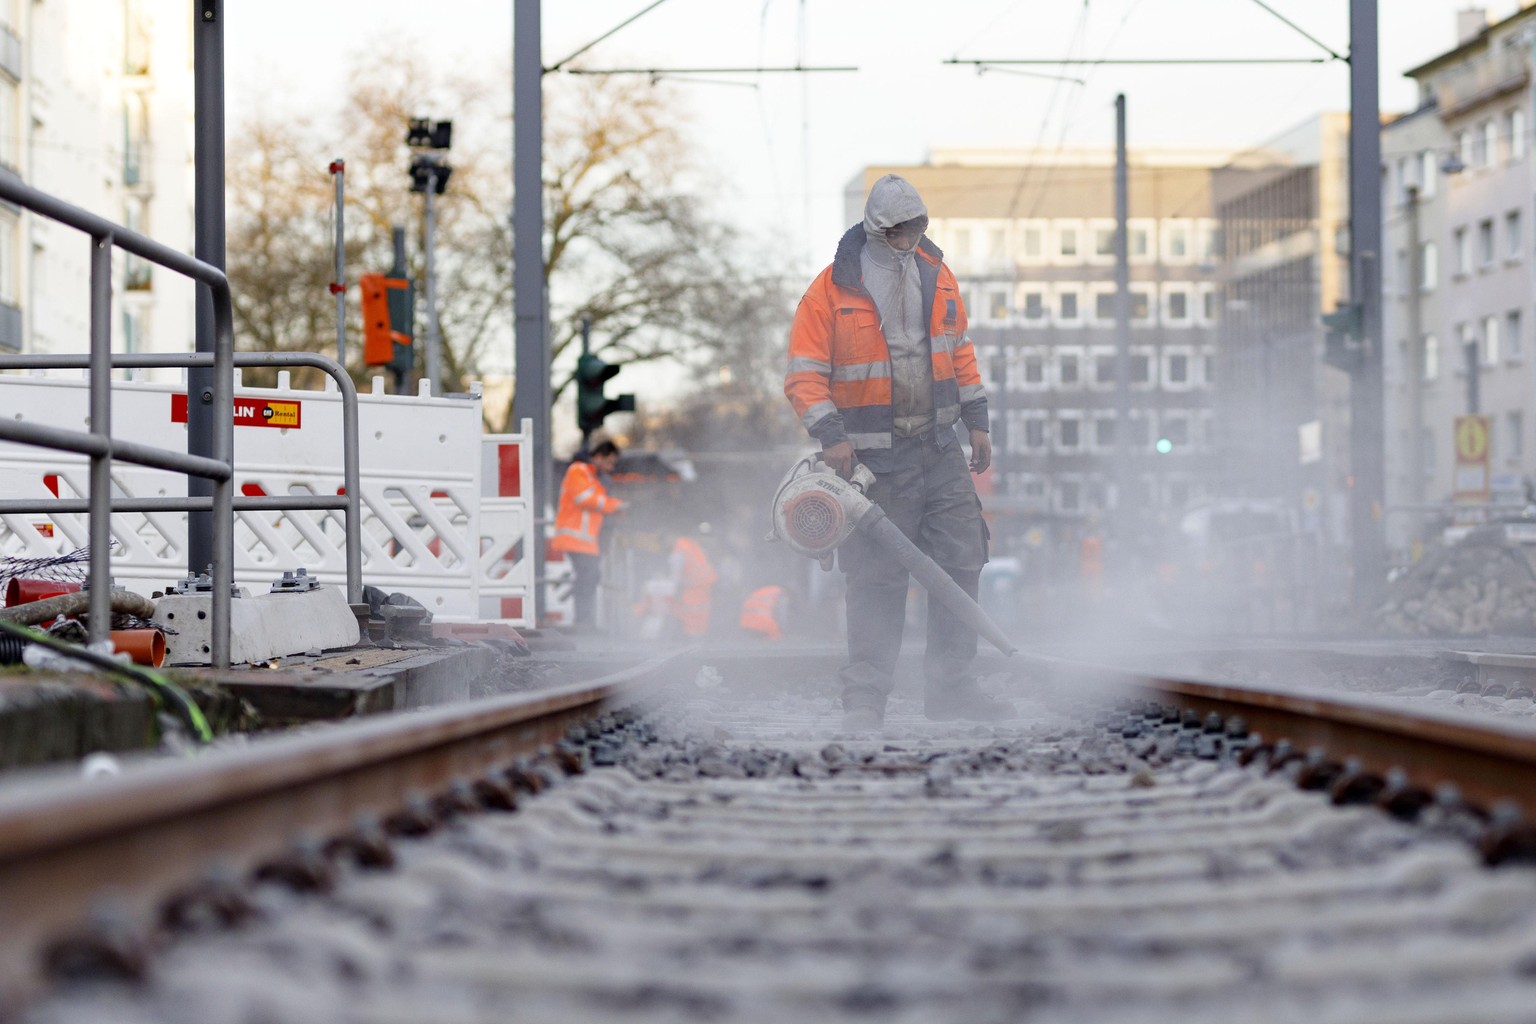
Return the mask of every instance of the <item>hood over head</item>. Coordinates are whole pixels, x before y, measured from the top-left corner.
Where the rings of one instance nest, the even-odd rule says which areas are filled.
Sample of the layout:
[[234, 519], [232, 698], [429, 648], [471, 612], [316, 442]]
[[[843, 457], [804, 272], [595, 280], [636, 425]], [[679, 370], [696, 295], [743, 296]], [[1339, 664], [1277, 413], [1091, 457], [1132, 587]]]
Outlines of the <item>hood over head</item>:
[[910, 256], [911, 251], [902, 251], [889, 246], [885, 237], [886, 229], [917, 218], [927, 219], [927, 210], [916, 189], [909, 181], [895, 174], [885, 174], [874, 183], [867, 198], [863, 225], [868, 243], [883, 263], [894, 257]]

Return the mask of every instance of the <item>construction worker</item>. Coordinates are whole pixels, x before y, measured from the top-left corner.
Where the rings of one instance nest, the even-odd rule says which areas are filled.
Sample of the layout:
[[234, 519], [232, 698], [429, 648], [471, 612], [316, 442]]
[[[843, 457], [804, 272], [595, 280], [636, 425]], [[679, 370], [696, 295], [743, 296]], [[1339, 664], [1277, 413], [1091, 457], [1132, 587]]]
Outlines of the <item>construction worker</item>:
[[743, 602], [739, 623], [741, 629], [751, 635], [771, 641], [778, 641], [782, 639], [781, 621], [787, 601], [787, 593], [782, 586], [768, 585], [754, 590]]
[[596, 594], [601, 578], [601, 557], [600, 536], [605, 516], [620, 514], [626, 509], [625, 503], [608, 495], [599, 476], [613, 472], [619, 457], [619, 447], [611, 441], [602, 441], [588, 454], [579, 453], [573, 457], [561, 484], [556, 515], [555, 533], [549, 544], [549, 551], [563, 552], [572, 563], [573, 581], [574, 625], [590, 629], [596, 625]]
[[[914, 185], [889, 173], [873, 183], [862, 220], [841, 237], [834, 260], [813, 282], [799, 304], [791, 330], [784, 391], [810, 434], [821, 444], [824, 462], [846, 479], [860, 462], [876, 475], [869, 495], [895, 524], [974, 599], [987, 555], [987, 538], [980, 505], [954, 425], [961, 420], [969, 430], [971, 474], [985, 472], [991, 460], [987, 402], [958, 286], [939, 249], [924, 237], [928, 212]], [[845, 730], [870, 731], [881, 729], [904, 626], [908, 571], [860, 531], [844, 543], [837, 556], [847, 579], [846, 601], [849, 660], [840, 672]], [[992, 720], [1012, 716], [1012, 706], [984, 695], [969, 670], [977, 645], [977, 632], [937, 599], [929, 599], [925, 672], [925, 713], [932, 719]]]
[[[692, 536], [678, 534], [672, 547], [669, 561], [672, 590], [671, 613], [677, 623], [678, 631], [685, 637], [697, 638], [705, 635], [709, 628], [713, 587], [719, 578], [700, 542]], [[699, 533], [706, 534], [710, 531], [709, 523], [699, 525]]]

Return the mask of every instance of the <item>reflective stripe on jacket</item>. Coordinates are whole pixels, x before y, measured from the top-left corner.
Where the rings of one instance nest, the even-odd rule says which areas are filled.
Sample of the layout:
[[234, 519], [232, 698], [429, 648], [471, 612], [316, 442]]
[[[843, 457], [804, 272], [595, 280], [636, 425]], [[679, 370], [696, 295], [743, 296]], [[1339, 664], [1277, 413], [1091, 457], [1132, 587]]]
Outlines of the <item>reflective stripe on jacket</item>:
[[739, 622], [739, 626], [743, 629], [761, 634], [770, 640], [781, 640], [782, 634], [778, 618], [779, 603], [784, 593], [783, 588], [775, 585], [768, 585], [753, 591], [744, 602]]
[[587, 461], [573, 461], [567, 470], [561, 486], [555, 522], [555, 532], [549, 543], [550, 550], [581, 554], [596, 555], [600, 553], [599, 538], [605, 514], [615, 512], [624, 505], [622, 501], [608, 496], [595, 467]]
[[676, 571], [676, 592], [672, 605], [672, 610], [680, 625], [682, 634], [690, 636], [702, 636], [709, 628], [711, 590], [718, 577], [709, 562], [706, 554], [697, 541], [687, 537], [679, 537], [673, 546], [673, 558], [681, 562]]
[[[876, 306], [862, 283], [860, 252], [866, 237], [861, 223], [844, 234], [833, 263], [816, 278], [800, 302], [791, 329], [785, 391], [805, 428], [825, 448], [848, 440], [861, 460], [874, 472], [889, 471], [894, 422], [890, 355]], [[954, 276], [931, 241], [923, 237], [917, 252], [917, 264], [930, 338], [936, 427], [945, 429], [962, 419], [970, 429], [988, 430], [987, 400], [978, 370], [973, 345], [967, 334], [968, 320]]]

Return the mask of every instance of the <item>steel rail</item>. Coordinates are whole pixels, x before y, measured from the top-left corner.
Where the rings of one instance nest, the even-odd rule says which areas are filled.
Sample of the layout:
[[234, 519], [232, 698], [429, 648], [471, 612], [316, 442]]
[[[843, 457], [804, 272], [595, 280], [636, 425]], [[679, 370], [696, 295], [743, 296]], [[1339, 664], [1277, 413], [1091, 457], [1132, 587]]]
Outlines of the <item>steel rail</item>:
[[1130, 699], [1169, 704], [1205, 717], [1216, 713], [1224, 722], [1237, 716], [1267, 746], [1286, 741], [1298, 756], [1314, 756], [1336, 770], [1347, 762], [1358, 771], [1382, 778], [1392, 776], [1427, 795], [1449, 785], [1468, 803], [1488, 810], [1499, 806], [1517, 808], [1525, 821], [1536, 821], [1536, 729], [1445, 711], [1403, 709], [1384, 705], [1381, 700], [1321, 691], [1275, 691], [1247, 684], [1140, 675], [1118, 667], [1075, 663], [1062, 659], [1037, 657], [1032, 660], [1047, 671], [1077, 683], [1092, 684]]
[[44, 778], [0, 793], [0, 1015], [24, 1004], [47, 986], [46, 953], [51, 944], [82, 931], [93, 913], [106, 909], [148, 937], [167, 901], [196, 887], [211, 869], [239, 879], [305, 844], [356, 833], [362, 820], [385, 820], [417, 797], [430, 800], [457, 783], [474, 784], [561, 740], [571, 725], [591, 719], [683, 666], [686, 652], [586, 683], [339, 725], [312, 733], [262, 740], [242, 748], [208, 752], [192, 760], [158, 761], [106, 779]]

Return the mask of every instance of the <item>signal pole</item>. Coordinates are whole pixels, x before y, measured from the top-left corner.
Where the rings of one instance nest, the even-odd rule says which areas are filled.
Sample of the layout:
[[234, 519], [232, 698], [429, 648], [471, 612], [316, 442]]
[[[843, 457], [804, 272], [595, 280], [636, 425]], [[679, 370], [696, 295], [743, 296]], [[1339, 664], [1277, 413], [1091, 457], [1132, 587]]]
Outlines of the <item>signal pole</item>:
[[1354, 610], [1362, 624], [1380, 603], [1385, 588], [1386, 562], [1383, 511], [1385, 494], [1381, 266], [1382, 238], [1380, 120], [1378, 70], [1378, 0], [1350, 0], [1350, 151], [1349, 174], [1350, 210], [1350, 295], [1360, 311], [1360, 364], [1351, 381], [1350, 461], [1350, 498]]
[[552, 451], [550, 442], [551, 402], [544, 271], [542, 193], [542, 99], [541, 0], [514, 0], [513, 49], [514, 164], [513, 252], [515, 379], [513, 423], [531, 419], [534, 490], [534, 557], [535, 595], [543, 593], [546, 509], [551, 497]]

